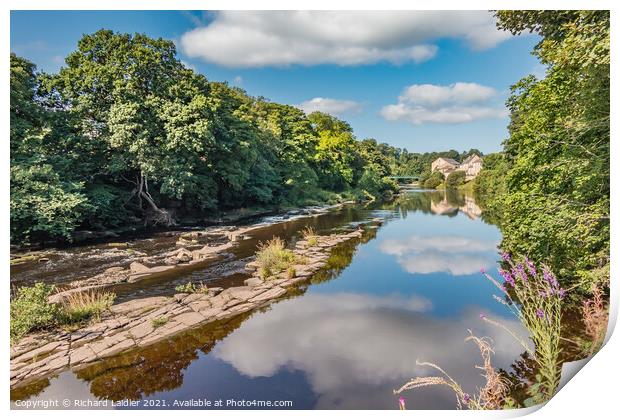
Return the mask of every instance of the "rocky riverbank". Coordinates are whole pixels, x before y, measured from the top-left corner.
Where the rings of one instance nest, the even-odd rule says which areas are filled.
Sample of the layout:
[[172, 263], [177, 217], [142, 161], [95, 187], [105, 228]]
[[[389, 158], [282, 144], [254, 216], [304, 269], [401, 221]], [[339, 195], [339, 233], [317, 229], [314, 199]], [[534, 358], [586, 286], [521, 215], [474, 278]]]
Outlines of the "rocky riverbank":
[[[245, 282], [245, 286], [226, 288], [205, 288], [196, 293], [179, 293], [171, 297], [160, 296], [133, 300], [112, 306], [109, 312], [99, 321], [73, 331], [56, 331], [33, 334], [24, 338], [11, 348], [11, 388], [72, 368], [82, 367], [128, 350], [148, 345], [169, 338], [182, 331], [215, 321], [231, 318], [269, 304], [285, 295], [296, 285], [307, 281], [326, 265], [332, 249], [341, 243], [362, 237], [363, 230], [359, 228], [354, 231], [323, 236], [314, 236], [312, 241], [298, 241], [294, 250], [295, 263], [290, 269], [263, 279], [258, 276], [256, 261], [249, 263], [247, 269], [250, 277]], [[168, 256], [179, 260], [166, 267], [192, 263], [217, 254], [228, 248], [218, 248], [218, 251], [212, 250], [195, 253], [182, 251]], [[161, 272], [159, 268], [134, 266], [127, 269], [116, 270], [117, 278], [139, 279], [141, 274], [152, 275]], [[216, 247], [231, 246], [237, 236], [248, 232], [250, 227], [228, 231], [229, 241]], [[100, 284], [84, 284], [70, 290], [74, 292], [85, 287], [101, 287]], [[370, 224], [377, 226], [382, 222], [377, 219]], [[53, 299], [62, 299], [63, 295], [57, 295]]]
[[[257, 223], [246, 226], [226, 226], [186, 232], [175, 233], [176, 243], [172, 244], [172, 248], [146, 253], [130, 248], [127, 243], [119, 242], [106, 243], [105, 251], [101, 250], [102, 258], [111, 254], [113, 258], [119, 259], [120, 264], [116, 265], [107, 263], [108, 267], [89, 277], [75, 280], [60, 285], [58, 293], [52, 297], [52, 302], [59, 302], [71, 294], [84, 292], [95, 289], [101, 289], [125, 283], [134, 283], [167, 273], [173, 275], [175, 270], [180, 271], [199, 264], [205, 265], [226, 257], [242, 241], [258, 230], [267, 228], [278, 223], [320, 215], [340, 208], [349, 203], [344, 203], [331, 206], [319, 206], [300, 209], [277, 216], [270, 216]], [[29, 261], [44, 258], [43, 263], [48, 259], [40, 255], [17, 256], [13, 261]]]

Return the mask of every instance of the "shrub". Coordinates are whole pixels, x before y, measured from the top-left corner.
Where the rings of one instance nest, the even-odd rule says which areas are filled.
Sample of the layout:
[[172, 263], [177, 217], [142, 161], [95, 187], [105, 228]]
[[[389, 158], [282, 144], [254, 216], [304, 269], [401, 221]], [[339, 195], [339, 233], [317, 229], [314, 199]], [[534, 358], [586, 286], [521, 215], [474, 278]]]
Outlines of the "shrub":
[[188, 283], [180, 285], [175, 286], [175, 291], [179, 292], [180, 293], [195, 293], [196, 291], [196, 287], [193, 283], [189, 282]]
[[79, 293], [69, 295], [63, 305], [64, 322], [70, 324], [84, 321], [92, 319], [99, 320], [102, 313], [109, 309], [116, 297], [115, 293], [95, 291]]
[[174, 290], [180, 293], [205, 293], [205, 294], [209, 291], [208, 287], [201, 283], [200, 285], [196, 285], [190, 282], [181, 285], [177, 285]]
[[275, 237], [266, 243], [259, 243], [259, 250], [256, 255], [256, 260], [258, 263], [260, 277], [263, 279], [279, 273], [285, 270], [295, 262], [295, 256], [292, 251], [284, 247], [284, 241], [277, 237]]
[[54, 291], [56, 287], [42, 283], [37, 283], [31, 287], [22, 287], [16, 292], [15, 297], [10, 304], [10, 336], [12, 342], [17, 341], [26, 334], [32, 331], [43, 329], [57, 324], [61, 313], [60, 308], [55, 304], [50, 304], [48, 301], [49, 297]]
[[428, 179], [425, 180], [423, 186], [428, 189], [433, 189], [437, 187], [444, 182], [444, 177], [442, 173], [438, 172], [433, 172]]
[[446, 187], [449, 188], [456, 188], [464, 184], [465, 182], [466, 177], [466, 173], [463, 171], [455, 171], [451, 173], [450, 173], [446, 179]]
[[390, 178], [381, 176], [378, 172], [372, 170], [366, 169], [362, 175], [358, 182], [357, 188], [374, 198], [378, 198], [389, 193], [398, 191], [398, 184]]

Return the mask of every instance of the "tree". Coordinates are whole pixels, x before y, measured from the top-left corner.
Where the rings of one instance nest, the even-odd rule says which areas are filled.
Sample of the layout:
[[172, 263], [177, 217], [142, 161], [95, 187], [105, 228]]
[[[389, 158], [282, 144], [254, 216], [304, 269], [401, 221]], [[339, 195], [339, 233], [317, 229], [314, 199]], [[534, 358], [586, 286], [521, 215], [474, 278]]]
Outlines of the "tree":
[[498, 27], [516, 33], [525, 31], [536, 32], [543, 37], [533, 51], [547, 67], [546, 77], [540, 81], [530, 75], [513, 86], [508, 105], [511, 112], [510, 137], [504, 144], [505, 155], [511, 169], [506, 174], [507, 193], [498, 197], [498, 207], [503, 208], [502, 227], [504, 234], [504, 247], [546, 262], [567, 283], [589, 278], [591, 270], [599, 270], [609, 264], [609, 127], [610, 115], [609, 88], [610, 84], [609, 11], [497, 11]]
[[433, 189], [437, 187], [444, 182], [444, 177], [442, 173], [440, 172], [433, 172], [428, 179], [425, 180], [423, 186], [428, 189]]
[[83, 184], [67, 176], [71, 163], [66, 155], [56, 154], [54, 144], [58, 142], [57, 134], [64, 131], [61, 127], [63, 118], [41, 106], [36, 95], [38, 87], [38, 78], [35, 65], [24, 59], [11, 54], [10, 63], [10, 114], [11, 126], [10, 135], [11, 167], [10, 178], [11, 240], [17, 242], [45, 239], [48, 234], [68, 239], [74, 228], [80, 224], [87, 209], [86, 203], [87, 199], [83, 193]]
[[446, 187], [454, 189], [464, 184], [465, 182], [466, 177], [466, 173], [463, 171], [458, 170], [453, 172], [452, 172], [447, 176], [446, 181]]

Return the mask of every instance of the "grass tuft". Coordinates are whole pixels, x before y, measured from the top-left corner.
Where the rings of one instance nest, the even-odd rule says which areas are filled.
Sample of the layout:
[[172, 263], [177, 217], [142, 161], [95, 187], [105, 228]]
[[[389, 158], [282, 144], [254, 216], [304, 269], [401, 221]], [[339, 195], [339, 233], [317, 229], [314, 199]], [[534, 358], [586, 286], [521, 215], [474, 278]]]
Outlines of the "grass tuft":
[[156, 329], [164, 325], [168, 322], [169, 319], [166, 317], [158, 317], [151, 319], [151, 325]]
[[94, 290], [88, 292], [78, 293], [69, 295], [62, 306], [66, 324], [73, 324], [88, 320], [99, 320], [104, 312], [110, 308], [116, 297], [115, 293], [107, 292], [103, 292]]
[[303, 237], [307, 242], [307, 246], [309, 247], [313, 247], [317, 245], [318, 245], [318, 236], [313, 228], [309, 226], [301, 230]]
[[283, 240], [277, 237], [275, 237], [265, 243], [259, 243], [259, 249], [256, 255], [256, 260], [258, 264], [259, 274], [263, 280], [271, 276], [278, 274], [287, 269], [293, 264], [295, 263], [295, 254], [290, 250], [285, 248]]

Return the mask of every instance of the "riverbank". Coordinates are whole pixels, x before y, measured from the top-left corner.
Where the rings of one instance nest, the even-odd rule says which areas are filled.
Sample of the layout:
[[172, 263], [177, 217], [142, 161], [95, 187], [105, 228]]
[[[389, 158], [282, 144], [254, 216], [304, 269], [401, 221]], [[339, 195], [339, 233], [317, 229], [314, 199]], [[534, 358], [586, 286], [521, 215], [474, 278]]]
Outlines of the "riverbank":
[[[293, 251], [295, 262], [289, 269], [264, 279], [259, 276], [257, 262], [251, 262], [245, 266], [249, 277], [244, 285], [224, 289], [217, 287], [202, 288], [198, 293], [178, 293], [171, 297], [157, 296], [132, 300], [115, 305], [97, 322], [71, 331], [59, 330], [35, 333], [25, 337], [11, 347], [11, 388], [75, 367], [89, 364], [134, 348], [146, 346], [202, 324], [228, 319], [269, 304], [287, 294], [294, 286], [307, 281], [326, 265], [332, 249], [344, 242], [360, 238], [363, 232], [359, 227], [354, 231], [313, 237], [311, 241], [301, 240], [297, 242]], [[118, 281], [137, 281], [162, 272], [206, 259], [205, 255], [214, 257], [234, 246], [235, 242], [263, 224], [228, 230], [217, 234], [228, 239], [221, 244], [200, 249], [193, 253], [182, 248], [168, 256], [170, 265], [148, 267], [135, 263], [127, 269], [106, 270], [102, 275], [77, 283], [71, 288], [52, 296], [52, 302], [60, 302], [70, 294], [108, 286]], [[192, 241], [191, 235], [178, 238], [182, 241]], [[370, 222], [374, 228], [382, 222], [378, 219]], [[193, 236], [201, 236], [202, 232], [191, 232]]]

